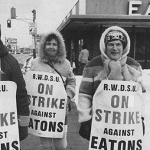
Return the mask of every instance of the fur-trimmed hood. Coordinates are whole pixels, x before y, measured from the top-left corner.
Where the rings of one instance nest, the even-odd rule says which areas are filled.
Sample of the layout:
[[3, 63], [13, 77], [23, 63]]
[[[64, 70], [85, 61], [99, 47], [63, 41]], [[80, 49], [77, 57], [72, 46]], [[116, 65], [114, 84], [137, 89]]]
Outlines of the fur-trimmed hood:
[[44, 49], [47, 38], [51, 35], [55, 35], [57, 37], [58, 43], [58, 53], [57, 57], [55, 61], [57, 63], [59, 62], [60, 63], [64, 61], [66, 57], [66, 50], [63, 37], [62, 36], [58, 31], [52, 31], [46, 34], [44, 34], [43, 33], [42, 38], [39, 45], [38, 54], [39, 58], [44, 61], [45, 58]]
[[105, 52], [106, 52], [106, 49], [104, 41], [105, 37], [109, 31], [113, 30], [117, 30], [122, 32], [122, 34], [123, 32], [126, 37], [127, 41], [126, 47], [124, 48], [122, 58], [126, 56], [127, 56], [128, 52], [129, 54], [130, 48], [130, 39], [128, 34], [123, 28], [116, 26], [112, 26], [108, 28], [103, 32], [103, 33], [100, 40], [100, 50], [102, 55], [106, 58], [108, 58], [108, 57]]

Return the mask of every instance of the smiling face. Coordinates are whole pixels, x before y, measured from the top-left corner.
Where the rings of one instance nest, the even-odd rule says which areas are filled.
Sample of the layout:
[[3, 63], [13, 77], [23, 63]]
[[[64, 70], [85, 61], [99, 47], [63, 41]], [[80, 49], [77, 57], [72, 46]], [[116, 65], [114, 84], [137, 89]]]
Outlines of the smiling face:
[[106, 54], [110, 59], [115, 60], [119, 60], [121, 57], [123, 53], [123, 45], [121, 41], [119, 40], [113, 40], [115, 41], [108, 42], [106, 45]]
[[54, 39], [51, 40], [46, 42], [45, 49], [45, 54], [49, 56], [56, 56], [58, 52], [58, 42]]

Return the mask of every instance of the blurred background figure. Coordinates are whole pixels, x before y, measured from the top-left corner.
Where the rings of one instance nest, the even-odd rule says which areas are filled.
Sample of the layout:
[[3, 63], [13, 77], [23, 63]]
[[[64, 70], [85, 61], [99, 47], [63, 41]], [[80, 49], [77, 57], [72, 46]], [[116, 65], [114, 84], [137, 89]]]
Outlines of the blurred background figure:
[[87, 49], [87, 45], [83, 45], [82, 48], [81, 52], [80, 52], [78, 60], [80, 64], [79, 67], [79, 75], [82, 75], [83, 71], [83, 70], [85, 66], [88, 62], [89, 55], [89, 51]]
[[71, 66], [73, 70], [73, 73], [75, 73], [75, 67], [76, 69], [75, 60], [75, 53], [73, 48], [71, 51], [71, 56], [70, 60]]

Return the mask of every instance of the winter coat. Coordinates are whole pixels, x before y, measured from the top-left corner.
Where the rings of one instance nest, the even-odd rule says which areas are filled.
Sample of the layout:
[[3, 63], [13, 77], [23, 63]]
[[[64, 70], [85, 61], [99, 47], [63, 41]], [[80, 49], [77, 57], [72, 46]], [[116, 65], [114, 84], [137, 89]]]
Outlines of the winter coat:
[[19, 127], [20, 135], [20, 140], [24, 139], [27, 135], [27, 128], [29, 120], [28, 115], [29, 117], [29, 103], [27, 93], [27, 91], [25, 87], [25, 82], [22, 75], [20, 67], [18, 62], [12, 55], [8, 53], [8, 51], [4, 45], [3, 44], [1, 40], [0, 41], [0, 50], [1, 68], [2, 73], [1, 76], [1, 80], [4, 81], [12, 81], [16, 83], [17, 85], [16, 100], [17, 108], [17, 112], [19, 120], [19, 124], [20, 128]]
[[71, 99], [73, 98], [75, 94], [75, 90], [76, 82], [75, 77], [72, 71], [72, 69], [70, 63], [66, 58], [66, 51], [63, 39], [60, 33], [56, 31], [55, 32], [51, 32], [42, 36], [42, 41], [41, 39], [40, 45], [38, 51], [38, 57], [32, 61], [31, 68], [30, 70], [35, 71], [51, 72], [55, 72], [56, 73], [52, 67], [51, 67], [47, 64], [47, 60], [45, 60], [45, 56], [43, 50], [44, 50], [44, 46], [46, 42], [46, 38], [51, 34], [52, 34], [56, 35], [59, 42], [58, 50], [58, 54], [56, 60], [52, 62], [53, 66], [61, 75], [61, 76], [65, 78], [65, 84], [67, 96]]
[[[100, 46], [101, 56], [98, 56], [90, 61], [86, 66], [83, 73], [83, 77], [80, 85], [79, 92], [78, 108], [79, 114], [79, 122], [84, 122], [90, 120], [92, 117], [92, 103], [93, 97], [98, 87], [102, 80], [107, 79], [107, 77], [105, 73], [105, 69], [104, 65], [103, 58], [108, 58], [108, 57], [105, 52], [106, 52], [105, 44], [104, 43], [104, 39], [106, 35], [109, 31], [117, 28], [119, 31], [120, 29], [121, 28], [113, 27], [105, 30], [105, 31], [102, 35], [100, 41]], [[131, 68], [134, 70], [138, 70], [136, 71], [140, 73], [140, 76], [142, 71], [140, 64], [138, 63], [133, 59], [129, 57], [127, 57], [126, 64]], [[127, 40], [127, 44], [123, 51], [123, 56], [121, 57], [126, 57], [130, 50], [130, 40], [128, 35], [124, 30], [120, 30], [125, 34]], [[117, 76], [117, 74], [114, 74], [114, 76]]]

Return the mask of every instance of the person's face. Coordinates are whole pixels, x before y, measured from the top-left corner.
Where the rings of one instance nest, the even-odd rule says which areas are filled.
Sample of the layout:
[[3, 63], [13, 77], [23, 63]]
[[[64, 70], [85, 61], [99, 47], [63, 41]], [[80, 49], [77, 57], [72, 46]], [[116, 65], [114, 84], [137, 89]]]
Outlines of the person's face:
[[123, 53], [123, 45], [121, 41], [120, 40], [116, 40], [114, 41], [108, 42], [106, 46], [106, 54], [109, 58], [113, 60], [117, 60], [120, 59]]
[[56, 56], [58, 52], [58, 42], [54, 39], [50, 40], [52, 41], [47, 41], [45, 47], [46, 56], [47, 55], [52, 56]]

